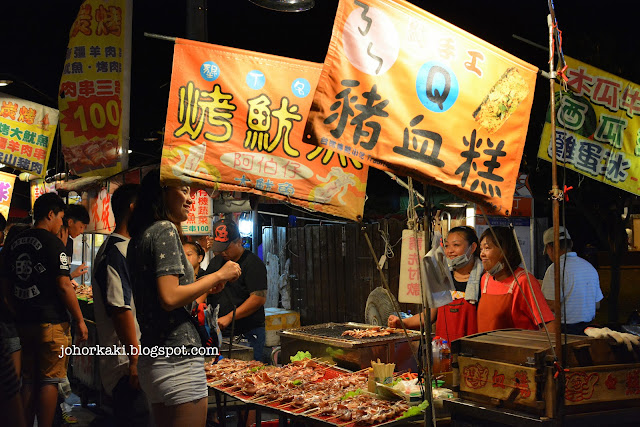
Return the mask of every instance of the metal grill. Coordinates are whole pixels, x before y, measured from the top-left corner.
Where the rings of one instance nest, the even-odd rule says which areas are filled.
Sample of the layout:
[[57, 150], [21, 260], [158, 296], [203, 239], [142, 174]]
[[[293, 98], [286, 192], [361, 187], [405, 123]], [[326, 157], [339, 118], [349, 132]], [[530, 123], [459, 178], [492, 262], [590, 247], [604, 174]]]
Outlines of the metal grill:
[[[357, 338], [350, 336], [342, 336], [342, 333], [348, 330], [359, 329], [365, 329], [373, 327], [373, 325], [362, 324], [358, 323], [349, 322], [347, 323], [327, 323], [302, 327], [302, 328], [281, 331], [280, 334], [291, 336], [312, 341], [319, 339], [329, 340], [335, 342], [340, 342], [347, 343], [351, 345], [358, 344], [382, 343], [392, 341], [400, 340], [405, 338], [404, 333], [392, 333], [394, 334], [378, 337], [371, 337]], [[410, 337], [419, 335], [413, 331], [409, 331]]]

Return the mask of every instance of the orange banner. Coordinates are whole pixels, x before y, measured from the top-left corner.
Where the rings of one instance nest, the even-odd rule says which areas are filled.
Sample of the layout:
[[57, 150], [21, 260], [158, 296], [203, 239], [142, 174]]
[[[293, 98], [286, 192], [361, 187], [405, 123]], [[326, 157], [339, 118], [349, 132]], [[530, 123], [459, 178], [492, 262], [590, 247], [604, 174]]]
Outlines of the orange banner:
[[355, 220], [362, 216], [368, 168], [359, 161], [334, 152], [324, 147], [312, 147], [301, 142], [304, 124], [320, 72], [320, 64], [186, 40], [178, 39], [175, 46], [173, 68], [161, 166], [161, 179], [165, 182], [185, 182], [197, 186], [214, 187], [221, 191], [237, 191], [254, 193], [285, 201], [310, 209]]
[[523, 150], [534, 92], [537, 68], [404, 1], [378, 0], [340, 0], [330, 44], [304, 133], [305, 142], [329, 148], [377, 168], [409, 176], [446, 189], [472, 201], [488, 204], [493, 212], [509, 214]]

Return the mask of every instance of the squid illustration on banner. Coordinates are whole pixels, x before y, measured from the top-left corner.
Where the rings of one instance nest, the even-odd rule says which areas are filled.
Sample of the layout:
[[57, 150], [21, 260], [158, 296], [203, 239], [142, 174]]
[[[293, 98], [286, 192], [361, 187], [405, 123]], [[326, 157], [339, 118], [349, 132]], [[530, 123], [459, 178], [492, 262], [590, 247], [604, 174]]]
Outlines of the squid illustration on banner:
[[368, 168], [361, 162], [327, 147], [313, 147], [302, 143], [303, 128], [320, 72], [320, 64], [187, 40], [178, 39], [175, 44], [173, 68], [161, 166], [161, 178], [165, 183], [182, 182], [198, 187], [214, 187], [221, 191], [247, 192], [285, 201], [310, 209], [355, 220], [363, 214]]
[[[566, 93], [558, 85], [555, 95], [557, 109], [556, 114], [556, 160], [566, 167], [586, 176], [636, 195], [640, 195], [640, 86], [597, 68], [565, 56], [567, 67], [565, 73], [568, 79], [567, 84], [574, 90]], [[548, 112], [541, 139], [538, 157], [551, 162], [552, 155], [550, 116]]]
[[70, 168], [76, 175], [112, 175], [126, 168], [128, 152], [129, 120], [130, 40], [131, 0], [84, 0], [70, 31], [69, 42], [59, 90], [60, 125], [63, 156]]
[[16, 175], [0, 172], [0, 214], [4, 216], [5, 220], [9, 218], [9, 213], [11, 201], [15, 183]]
[[380, 169], [406, 175], [443, 188], [466, 199], [488, 205], [492, 213], [509, 214], [525, 141], [535, 86], [537, 68], [434, 16], [402, 0], [340, 0], [329, 47], [304, 133], [304, 141], [336, 152]]
[[5, 94], [0, 93], [0, 163], [28, 172], [36, 176], [45, 177], [47, 165], [54, 140], [59, 114], [58, 110]]

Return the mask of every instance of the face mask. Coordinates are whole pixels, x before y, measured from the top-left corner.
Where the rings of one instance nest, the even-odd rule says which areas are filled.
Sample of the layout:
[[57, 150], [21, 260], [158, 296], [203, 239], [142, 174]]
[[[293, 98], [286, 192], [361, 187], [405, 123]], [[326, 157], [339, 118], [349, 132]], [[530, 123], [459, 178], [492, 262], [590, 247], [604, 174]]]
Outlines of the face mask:
[[473, 257], [470, 257], [471, 253], [471, 245], [465, 254], [456, 257], [452, 259], [447, 259], [447, 263], [450, 270], [456, 270], [467, 265]]
[[496, 273], [497, 274], [504, 269], [504, 264], [501, 262], [497, 262], [488, 272], [488, 274], [495, 277]]

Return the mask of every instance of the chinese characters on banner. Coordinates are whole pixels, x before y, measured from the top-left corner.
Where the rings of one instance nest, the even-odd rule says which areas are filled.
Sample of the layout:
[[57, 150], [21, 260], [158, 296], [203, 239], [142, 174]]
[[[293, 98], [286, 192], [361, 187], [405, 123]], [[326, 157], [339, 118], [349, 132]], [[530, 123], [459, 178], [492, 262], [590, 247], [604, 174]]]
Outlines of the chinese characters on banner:
[[57, 193], [55, 183], [56, 182], [46, 183], [44, 179], [30, 180], [30, 191], [31, 209], [33, 209], [35, 201], [42, 195], [46, 193], [52, 192]]
[[404, 303], [422, 304], [421, 283], [420, 272], [421, 266], [421, 262], [425, 254], [424, 245], [424, 232], [421, 231], [417, 233], [418, 237], [417, 242], [413, 230], [403, 230], [402, 234], [401, 257], [399, 281], [399, 286], [398, 301]]
[[46, 174], [47, 165], [58, 121], [58, 110], [8, 95], [0, 93], [0, 163], [25, 171], [37, 176], [42, 176]]
[[112, 175], [126, 168], [128, 146], [129, 120], [129, 55], [130, 33], [127, 29], [129, 0], [85, 0], [82, 4], [76, 19], [71, 28], [65, 63], [60, 84], [59, 97], [62, 149], [65, 160], [74, 173], [80, 175]]
[[190, 207], [187, 220], [181, 223], [182, 231], [184, 235], [211, 235], [211, 226], [213, 214], [213, 201], [209, 196], [205, 190], [191, 190], [191, 198], [193, 202]]
[[[566, 167], [591, 178], [637, 195], [640, 193], [640, 86], [594, 67], [571, 58], [565, 57], [568, 67], [566, 71], [568, 83], [576, 92], [561, 92], [559, 86], [555, 94], [556, 108], [556, 160]], [[552, 153], [549, 111], [541, 138], [538, 157], [551, 162]]]
[[199, 186], [216, 187], [221, 191], [249, 192], [285, 201], [310, 209], [355, 220], [362, 215], [368, 169], [359, 161], [324, 147], [312, 147], [301, 142], [304, 124], [320, 71], [319, 64], [186, 40], [178, 39], [175, 44], [173, 68], [161, 166], [162, 182], [184, 182]]
[[404, 1], [378, 0], [340, 0], [330, 44], [304, 133], [304, 140], [380, 169], [414, 177], [424, 182], [439, 186], [472, 201], [488, 204], [493, 212], [508, 214], [511, 209], [512, 197], [520, 165], [534, 92], [537, 68]]
[[0, 213], [4, 216], [5, 220], [9, 218], [9, 213], [12, 196], [16, 175], [0, 172]]
[[115, 220], [111, 206], [111, 193], [116, 190], [112, 184], [109, 190], [106, 187], [97, 192], [86, 193], [82, 196], [84, 200], [86, 194], [88, 210], [90, 218], [90, 222], [85, 231], [86, 233], [93, 232], [104, 234], [109, 234], [115, 230]]

